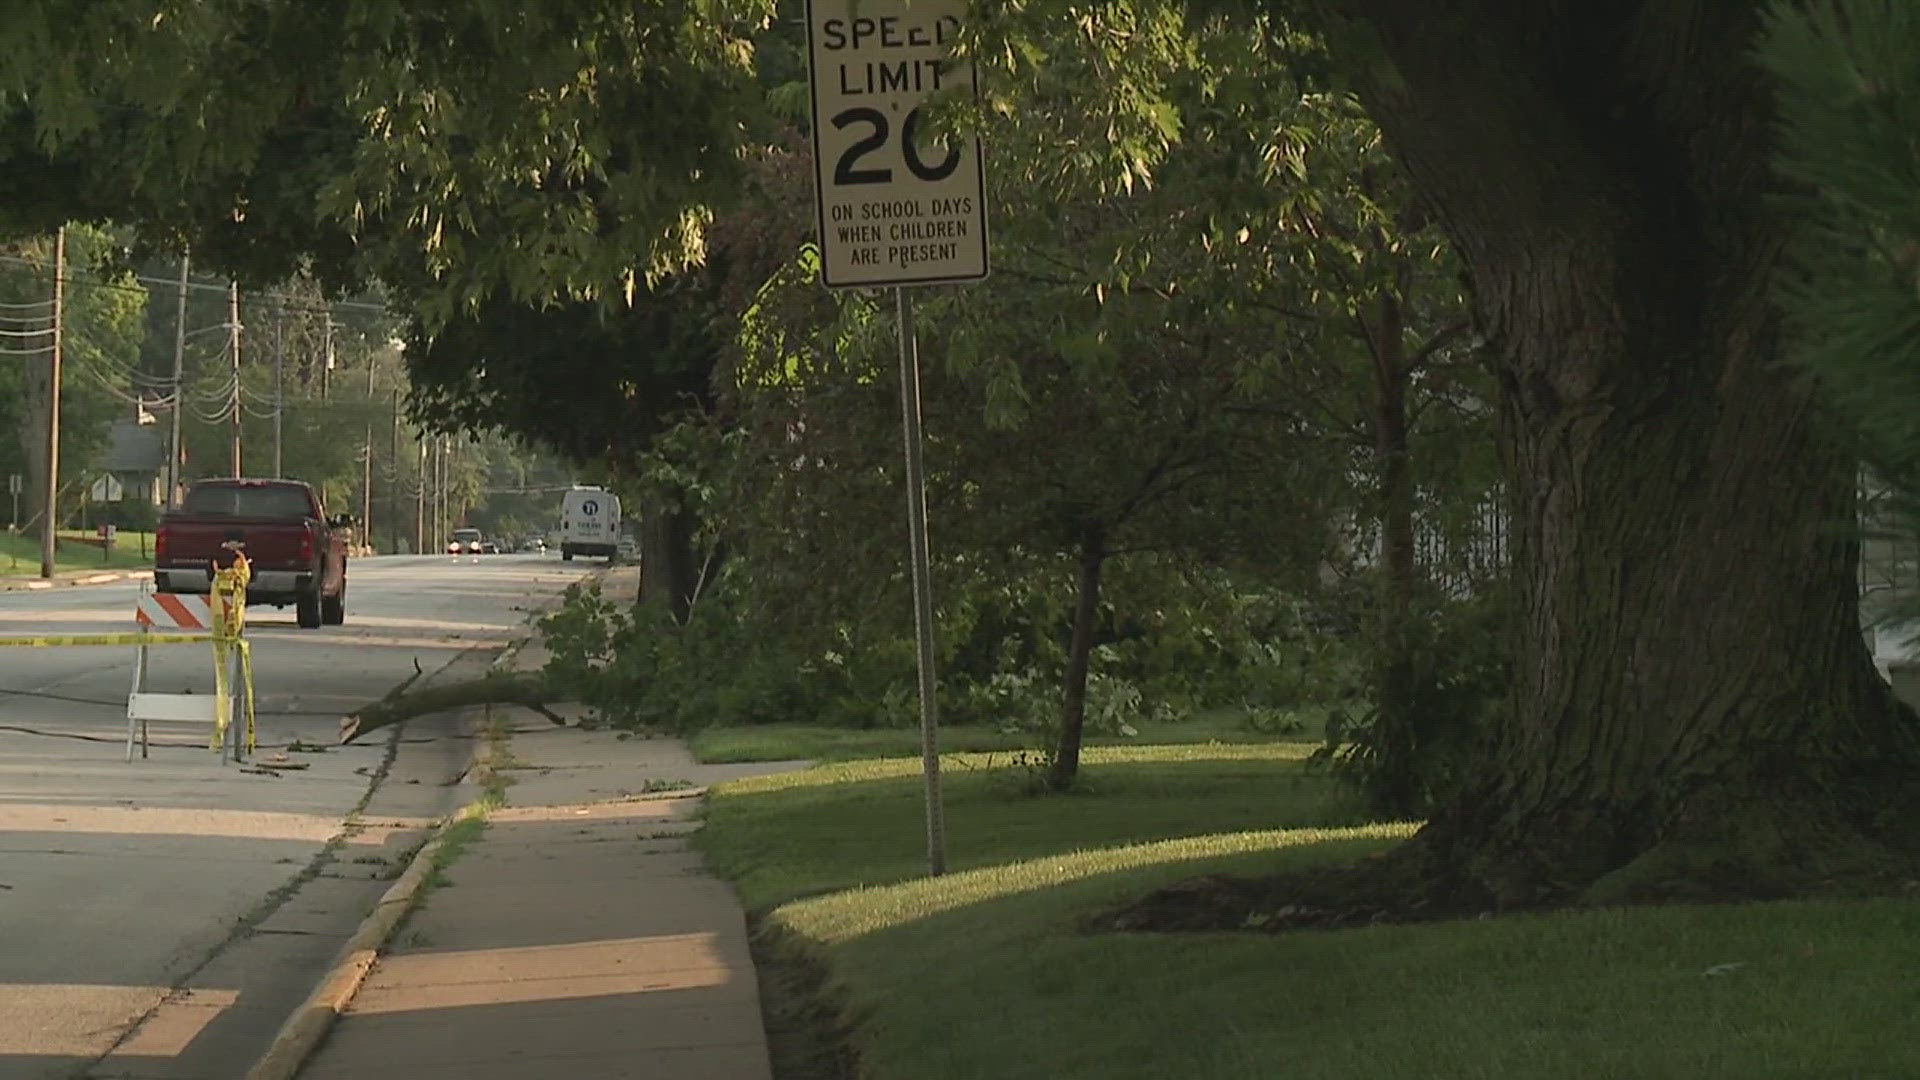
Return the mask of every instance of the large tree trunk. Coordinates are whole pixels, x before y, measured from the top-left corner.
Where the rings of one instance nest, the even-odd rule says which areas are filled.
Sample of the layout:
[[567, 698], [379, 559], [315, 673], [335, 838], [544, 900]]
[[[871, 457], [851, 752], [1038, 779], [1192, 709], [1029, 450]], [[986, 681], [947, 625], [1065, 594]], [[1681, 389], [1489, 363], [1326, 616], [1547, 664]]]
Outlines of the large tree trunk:
[[693, 547], [695, 523], [692, 513], [685, 509], [677, 497], [654, 493], [645, 497], [640, 508], [639, 546], [641, 565], [639, 600], [645, 603], [660, 603], [666, 605], [676, 623], [684, 624], [690, 615], [696, 591], [700, 586], [700, 566], [696, 563]]
[[1812, 389], [1781, 364], [1780, 322], [1768, 296], [1781, 232], [1768, 204], [1769, 113], [1763, 79], [1748, 59], [1761, 5], [1672, 2], [1627, 5], [1519, 0], [1349, 0], [1346, 34], [1368, 104], [1418, 188], [1441, 213], [1471, 274], [1482, 330], [1499, 355], [1501, 439], [1511, 496], [1517, 602], [1513, 696], [1479, 789], [1434, 818], [1413, 849], [1456, 895], [1503, 907], [1561, 900], [1789, 894], [1832, 880], [1888, 874], [1914, 853], [1888, 802], [1911, 803], [1899, 780], [1915, 761], [1913, 721], [1874, 673], [1858, 628], [1852, 456], [1815, 413]]
[[1080, 550], [1076, 603], [1065, 670], [1060, 723], [1046, 785], [1053, 791], [1063, 791], [1071, 787], [1077, 775], [1084, 738], [1086, 689], [1097, 624], [1102, 569], [1107, 556], [1103, 539], [1096, 531], [1084, 540]]

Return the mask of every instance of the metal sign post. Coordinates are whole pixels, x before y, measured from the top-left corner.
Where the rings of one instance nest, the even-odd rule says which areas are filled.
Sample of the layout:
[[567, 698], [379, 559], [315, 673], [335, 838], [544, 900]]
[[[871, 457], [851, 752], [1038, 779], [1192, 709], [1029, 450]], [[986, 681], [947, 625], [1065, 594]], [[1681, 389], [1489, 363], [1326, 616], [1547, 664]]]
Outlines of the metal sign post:
[[938, 750], [937, 690], [929, 547], [924, 485], [923, 445], [917, 344], [909, 292], [904, 286], [894, 288], [900, 356], [901, 394], [907, 478], [908, 518], [914, 599], [929, 871], [937, 876], [945, 871], [944, 821]]
[[929, 873], [943, 874], [946, 863], [938, 749], [937, 694], [917, 343], [908, 286], [978, 281], [989, 273], [983, 151], [978, 138], [959, 136], [932, 147], [923, 136], [923, 102], [934, 93], [963, 89], [978, 94], [973, 66], [956, 61], [951, 51], [968, 11], [968, 0], [808, 0], [809, 65], [822, 283], [831, 288], [887, 286], [895, 290], [918, 668]]

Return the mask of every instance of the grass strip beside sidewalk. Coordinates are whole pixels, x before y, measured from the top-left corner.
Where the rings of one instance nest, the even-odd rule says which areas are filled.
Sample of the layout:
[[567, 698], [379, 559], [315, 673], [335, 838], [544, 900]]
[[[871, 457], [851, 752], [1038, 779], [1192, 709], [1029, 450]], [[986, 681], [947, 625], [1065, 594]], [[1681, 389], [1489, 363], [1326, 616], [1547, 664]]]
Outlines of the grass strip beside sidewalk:
[[1920, 903], [1917, 899], [1604, 910], [1327, 933], [1089, 934], [1077, 929], [1082, 916], [1164, 884], [1205, 873], [1263, 874], [1385, 851], [1412, 825], [1334, 827], [1343, 806], [1321, 777], [1303, 774], [1296, 749], [1213, 746], [1110, 748], [1088, 756], [1086, 795], [1030, 797], [1005, 757], [956, 755], [947, 772], [951, 875], [921, 878], [917, 760], [850, 763], [720, 786], [699, 839], [716, 870], [734, 878], [775, 949], [818, 975], [818, 998], [870, 1077], [1121, 1078], [1539, 1078], [1888, 1077], [1920, 1075], [1920, 1045], [1909, 1033], [1920, 1004]]
[[[109, 554], [96, 544], [82, 543], [83, 534], [62, 529], [56, 549], [55, 574], [69, 574], [96, 571], [119, 571], [149, 569], [153, 566], [152, 535], [123, 531], [118, 534], [114, 548]], [[0, 577], [19, 577], [38, 576], [41, 549], [39, 533], [10, 534], [0, 528]]]
[[[831, 762], [892, 757], [918, 757], [921, 739], [917, 728], [845, 728], [820, 724], [776, 723], [710, 727], [695, 735], [690, 746], [699, 759], [706, 762], [748, 762], [804, 759]], [[1217, 710], [1207, 716], [1171, 722], [1142, 722], [1139, 735], [1129, 737], [1088, 734], [1088, 746], [1207, 743], [1211, 742], [1269, 744], [1283, 741], [1317, 748], [1322, 717], [1302, 715], [1302, 731], [1278, 738], [1250, 727], [1241, 711]], [[939, 746], [943, 753], [1015, 752], [1028, 745], [1030, 736], [982, 724], [942, 725]]]

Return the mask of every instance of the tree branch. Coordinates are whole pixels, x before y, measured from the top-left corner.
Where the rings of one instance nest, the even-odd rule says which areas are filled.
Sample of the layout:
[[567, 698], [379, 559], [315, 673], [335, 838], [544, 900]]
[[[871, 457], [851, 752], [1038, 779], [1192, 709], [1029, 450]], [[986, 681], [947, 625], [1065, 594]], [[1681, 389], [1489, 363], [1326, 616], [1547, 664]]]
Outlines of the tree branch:
[[1415, 353], [1406, 366], [1409, 374], [1421, 369], [1439, 351], [1471, 329], [1471, 322], [1464, 320], [1459, 320], [1445, 326], [1426, 341]]

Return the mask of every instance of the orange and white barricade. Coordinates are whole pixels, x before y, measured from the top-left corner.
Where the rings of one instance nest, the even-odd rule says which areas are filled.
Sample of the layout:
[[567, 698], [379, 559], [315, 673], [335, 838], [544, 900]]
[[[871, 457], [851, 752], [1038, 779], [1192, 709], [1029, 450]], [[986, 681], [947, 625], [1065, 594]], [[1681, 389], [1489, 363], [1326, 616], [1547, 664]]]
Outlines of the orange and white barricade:
[[210, 596], [197, 594], [176, 594], [153, 592], [149, 584], [137, 597], [135, 619], [143, 631], [203, 633], [211, 634], [213, 620]]
[[[152, 592], [151, 584], [143, 587], [136, 600], [136, 653], [127, 709], [128, 727], [126, 759], [132, 761], [136, 738], [144, 758], [148, 751], [148, 725], [149, 721], [208, 722], [213, 726], [212, 745], [222, 753], [222, 760], [241, 760], [254, 746], [254, 700], [249, 645], [243, 637], [245, 594], [250, 569], [242, 558], [234, 567], [217, 572], [209, 595]], [[214, 691], [210, 694], [163, 694], [147, 690], [149, 644], [210, 641], [214, 652]], [[244, 743], [240, 726], [233, 723], [236, 690], [240, 690], [246, 718]]]

